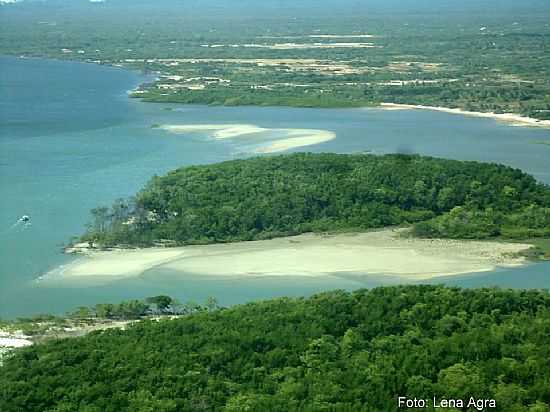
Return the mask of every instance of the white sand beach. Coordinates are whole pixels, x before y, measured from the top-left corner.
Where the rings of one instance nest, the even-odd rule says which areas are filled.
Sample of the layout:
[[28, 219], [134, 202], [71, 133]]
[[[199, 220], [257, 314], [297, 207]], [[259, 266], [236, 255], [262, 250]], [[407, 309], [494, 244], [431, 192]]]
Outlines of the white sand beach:
[[531, 247], [526, 244], [472, 241], [436, 240], [405, 238], [400, 235], [400, 231], [388, 229], [374, 232], [351, 234], [323, 235], [310, 234], [269, 240], [171, 248], [155, 248], [139, 250], [124, 250], [93, 253], [74, 262], [55, 274], [55, 279], [61, 280], [65, 279], [72, 280], [93, 276], [119, 278], [123, 276], [139, 276], [151, 268], [164, 269], [186, 276], [187, 274], [209, 276], [329, 276], [333, 274], [366, 274], [399, 276], [406, 280], [422, 280], [445, 276], [493, 270], [497, 267], [519, 266], [525, 263], [525, 259], [515, 254]]
[[183, 256], [184, 252], [183, 248], [149, 248], [147, 249], [121, 249], [117, 250], [100, 252], [94, 251], [87, 251], [83, 252], [83, 256], [68, 265], [64, 265], [54, 269], [43, 276], [39, 280], [55, 279], [69, 277], [105, 276], [118, 278], [138, 276], [145, 271]]
[[508, 123], [513, 126], [525, 126], [550, 128], [550, 120], [543, 120], [522, 116], [518, 114], [506, 113], [501, 114], [489, 112], [488, 113], [467, 111], [462, 109], [439, 107], [434, 106], [412, 105], [388, 103], [381, 103], [381, 107], [387, 110], [404, 110], [413, 109], [437, 111], [446, 113], [485, 118], [489, 118]]
[[212, 137], [219, 139], [252, 138], [256, 137], [264, 139], [266, 136], [270, 139], [265, 144], [253, 150], [255, 153], [272, 153], [279, 152], [295, 148], [313, 145], [329, 141], [336, 138], [336, 133], [326, 130], [286, 128], [263, 128], [255, 125], [245, 124], [194, 124], [189, 125], [161, 125], [159, 129], [178, 134], [201, 132], [210, 132]]

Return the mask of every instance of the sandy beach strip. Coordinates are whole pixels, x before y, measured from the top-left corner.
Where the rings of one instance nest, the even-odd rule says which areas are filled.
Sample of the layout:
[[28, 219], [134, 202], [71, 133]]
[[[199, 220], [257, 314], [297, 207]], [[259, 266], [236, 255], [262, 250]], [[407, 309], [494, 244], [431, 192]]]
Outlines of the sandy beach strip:
[[39, 278], [41, 281], [67, 278], [90, 277], [90, 276], [97, 277], [103, 276], [121, 278], [138, 276], [148, 270], [183, 256], [184, 252], [181, 248], [149, 248], [145, 249], [120, 249], [109, 251], [89, 251], [70, 264], [61, 266], [47, 273]]
[[389, 230], [352, 234], [324, 235], [308, 234], [269, 240], [183, 247], [168, 249], [161, 248], [136, 250], [125, 250], [93, 253], [64, 268], [55, 278], [70, 280], [93, 276], [120, 278], [122, 276], [138, 276], [153, 268], [186, 275], [217, 276], [329, 276], [333, 274], [363, 274], [399, 276], [406, 280], [424, 280], [438, 277], [493, 270], [497, 267], [510, 267], [524, 265], [525, 259], [516, 254], [532, 246], [526, 244], [472, 241], [414, 239], [401, 237], [399, 231]]
[[514, 126], [526, 126], [535, 127], [550, 128], [550, 120], [541, 120], [511, 113], [502, 113], [502, 114], [490, 112], [474, 112], [456, 108], [449, 108], [433, 106], [414, 105], [387, 103], [381, 103], [381, 108], [388, 110], [406, 110], [413, 109], [437, 111], [452, 114], [485, 118], [489, 118], [508, 123]]

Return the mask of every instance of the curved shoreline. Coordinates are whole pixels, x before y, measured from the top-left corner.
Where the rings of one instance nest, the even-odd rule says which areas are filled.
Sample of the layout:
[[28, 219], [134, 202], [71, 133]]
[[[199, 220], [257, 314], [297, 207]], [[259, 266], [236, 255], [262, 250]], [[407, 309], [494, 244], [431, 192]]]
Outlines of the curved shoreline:
[[334, 274], [366, 274], [398, 277], [406, 281], [417, 281], [471, 273], [492, 271], [499, 267], [512, 267], [525, 265], [526, 259], [516, 255], [532, 246], [527, 244], [507, 243], [484, 241], [468, 241], [408, 238], [401, 235], [402, 230], [386, 229], [379, 231], [362, 233], [327, 235], [307, 234], [268, 240], [167, 248], [154, 248], [97, 252], [87, 252], [86, 256], [68, 265], [61, 270], [53, 271], [45, 275], [42, 280], [76, 280], [88, 278], [100, 278], [107, 281], [139, 276], [152, 269], [162, 269], [185, 276], [191, 274], [208, 277], [291, 276], [325, 277]]
[[511, 126], [550, 128], [550, 120], [541, 120], [523, 116], [518, 114], [510, 113], [476, 112], [468, 111], [457, 108], [450, 108], [435, 106], [414, 105], [406, 104], [385, 103], [381, 103], [380, 108], [388, 110], [427, 110], [459, 115], [493, 119], [498, 121], [507, 123]]
[[[377, 105], [373, 101], [373, 105], [365, 106], [360, 105], [347, 107], [343, 109], [349, 109], [358, 108], [369, 109], [378, 108], [386, 110], [427, 110], [467, 116], [493, 119], [514, 126], [545, 128], [550, 128], [550, 120], [542, 120], [525, 116], [515, 113], [473, 112], [458, 108], [451, 108], [439, 106], [404, 104], [383, 102]], [[0, 57], [8, 57], [18, 59], [39, 59], [73, 63], [88, 64], [126, 70], [142, 76], [151, 76], [151, 74], [145, 74], [134, 68], [128, 67], [126, 65], [115, 63], [101, 63], [91, 60], [79, 60], [56, 57], [29, 56], [1, 54]], [[139, 81], [132, 90], [127, 90], [127, 94], [130, 99], [130, 92], [134, 91], [147, 82]], [[297, 109], [304, 108], [297, 106], [289, 106], [282, 105], [273, 107], [287, 107]], [[167, 102], [165, 103], [176, 104], [183, 106], [191, 104], [172, 102]], [[308, 107], [308, 109], [314, 108], [323, 109], [329, 109], [332, 107]], [[141, 101], [148, 104], [148, 102], [137, 97]], [[332, 109], [338, 109], [343, 107], [336, 106]], [[198, 104], [208, 106], [208, 103]], [[263, 107], [260, 105], [254, 105], [258, 107]]]

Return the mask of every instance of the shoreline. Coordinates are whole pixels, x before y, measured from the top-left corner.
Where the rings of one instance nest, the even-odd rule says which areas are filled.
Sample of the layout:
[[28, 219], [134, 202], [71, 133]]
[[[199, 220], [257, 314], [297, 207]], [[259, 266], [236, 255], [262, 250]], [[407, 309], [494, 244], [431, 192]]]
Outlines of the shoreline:
[[528, 244], [483, 241], [427, 239], [401, 237], [403, 230], [385, 229], [378, 231], [362, 233], [323, 235], [309, 233], [295, 236], [256, 241], [177, 247], [85, 252], [84, 256], [64, 267], [56, 269], [41, 277], [41, 281], [60, 281], [90, 279], [99, 279], [108, 281], [142, 276], [146, 272], [156, 269], [170, 271], [184, 277], [190, 274], [207, 277], [259, 277], [288, 276], [327, 277], [337, 274], [356, 275], [371, 275], [397, 277], [405, 281], [416, 281], [495, 270], [500, 267], [518, 267], [529, 262], [517, 254], [532, 247]]
[[[337, 106], [333, 107], [318, 106], [314, 107], [306, 107], [310, 109], [369, 109], [376, 108], [386, 110], [427, 110], [474, 117], [493, 119], [504, 123], [508, 123], [510, 126], [525, 127], [550, 128], [550, 120], [542, 120], [513, 113], [475, 112], [457, 108], [451, 108], [439, 106], [416, 105], [410, 104], [388, 103], [384, 102], [377, 104], [373, 101], [372, 105], [359, 104], [346, 107]], [[111, 62], [107, 63], [90, 60], [80, 60], [67, 58], [46, 56], [27, 56], [15, 54], [0, 54], [0, 57], [5, 57], [19, 59], [41, 59], [84, 64], [89, 64], [125, 70], [144, 77], [149, 75], [137, 69], [129, 67], [125, 65]], [[182, 105], [196, 105], [209, 106], [208, 102], [202, 103], [192, 104], [173, 102], [150, 102], [138, 97], [134, 97], [145, 103], [155, 103], [159, 104], [164, 103]], [[126, 91], [127, 97], [131, 98], [131, 93], [148, 82], [139, 81], [133, 89]], [[276, 105], [272, 107], [285, 107], [297, 109], [306, 108], [299, 106]], [[254, 107], [265, 107], [260, 104], [255, 104]], [[249, 105], [236, 105], [238, 107]]]
[[459, 115], [492, 119], [509, 124], [510, 126], [529, 127], [550, 128], [550, 120], [541, 120], [512, 113], [502, 113], [502, 114], [490, 112], [474, 112], [456, 108], [450, 108], [435, 106], [413, 105], [407, 104], [385, 103], [381, 103], [380, 108], [387, 110], [427, 110]]

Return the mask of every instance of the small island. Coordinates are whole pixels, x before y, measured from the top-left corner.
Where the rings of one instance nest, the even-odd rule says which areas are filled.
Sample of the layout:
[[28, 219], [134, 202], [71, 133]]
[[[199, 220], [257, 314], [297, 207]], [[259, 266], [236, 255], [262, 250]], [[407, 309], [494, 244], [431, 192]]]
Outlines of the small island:
[[499, 266], [516, 266], [524, 263], [526, 257], [547, 257], [550, 234], [550, 189], [519, 170], [499, 165], [431, 158], [414, 155], [326, 154], [297, 153], [289, 155], [267, 156], [203, 166], [186, 167], [155, 178], [132, 199], [116, 201], [111, 207], [94, 208], [88, 231], [74, 244], [65, 249], [68, 253], [83, 252], [89, 256], [64, 266], [62, 276], [48, 276], [44, 278], [77, 279], [92, 275], [107, 280], [141, 275], [152, 268], [162, 268], [184, 274], [227, 276], [291, 275], [312, 276], [342, 274], [358, 274], [391, 275], [410, 280], [424, 280], [436, 277], [493, 270]]

